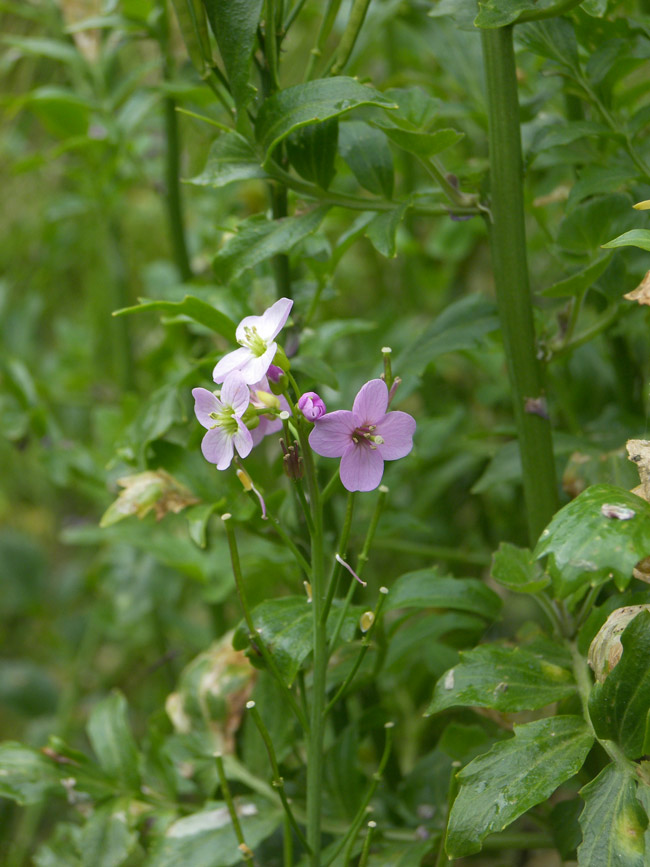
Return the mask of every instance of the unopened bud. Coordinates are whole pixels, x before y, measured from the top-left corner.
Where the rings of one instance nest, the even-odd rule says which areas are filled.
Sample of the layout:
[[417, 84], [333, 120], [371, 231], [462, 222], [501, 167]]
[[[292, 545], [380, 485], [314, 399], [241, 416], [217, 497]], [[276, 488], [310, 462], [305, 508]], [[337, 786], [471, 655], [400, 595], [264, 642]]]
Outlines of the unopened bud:
[[267, 372], [267, 377], [271, 391], [277, 395], [283, 394], [286, 392], [288, 385], [288, 378], [283, 369], [275, 364], [271, 364]]
[[371, 611], [366, 611], [361, 615], [359, 623], [360, 630], [364, 633], [368, 632], [368, 631], [374, 623], [375, 617], [374, 613]]
[[259, 417], [253, 405], [249, 403], [249, 405], [241, 417], [243, 422], [249, 430], [256, 428], [259, 424]]
[[313, 422], [325, 415], [326, 411], [326, 407], [324, 402], [316, 392], [306, 392], [299, 399], [297, 405], [307, 420]]
[[265, 407], [279, 411], [280, 411], [280, 403], [279, 399], [276, 395], [266, 391], [260, 390], [256, 392], [256, 400]]
[[262, 519], [266, 520], [267, 518], [266, 507], [265, 502], [261, 494], [254, 484], [252, 479], [245, 469], [240, 467], [236, 472], [236, 474], [246, 492], [253, 492], [259, 501], [262, 514]]

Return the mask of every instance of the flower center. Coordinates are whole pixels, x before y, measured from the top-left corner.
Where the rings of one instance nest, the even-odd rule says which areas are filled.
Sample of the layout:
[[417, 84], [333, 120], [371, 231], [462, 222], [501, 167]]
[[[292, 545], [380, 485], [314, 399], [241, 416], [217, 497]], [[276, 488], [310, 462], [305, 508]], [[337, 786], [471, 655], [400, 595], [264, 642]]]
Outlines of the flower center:
[[214, 427], [222, 428], [226, 434], [232, 436], [238, 431], [238, 423], [235, 417], [233, 408], [229, 406], [225, 406], [217, 412], [210, 413], [210, 418], [214, 419], [215, 423]]
[[356, 428], [352, 434], [352, 440], [357, 445], [364, 445], [372, 449], [376, 449], [378, 444], [384, 444], [384, 439], [379, 435], [375, 435], [371, 432], [375, 431], [376, 425], [364, 425]]
[[250, 349], [253, 354], [257, 357], [261, 357], [266, 352], [267, 346], [266, 342], [259, 335], [255, 326], [250, 327], [246, 326], [244, 330], [245, 337], [240, 343]]

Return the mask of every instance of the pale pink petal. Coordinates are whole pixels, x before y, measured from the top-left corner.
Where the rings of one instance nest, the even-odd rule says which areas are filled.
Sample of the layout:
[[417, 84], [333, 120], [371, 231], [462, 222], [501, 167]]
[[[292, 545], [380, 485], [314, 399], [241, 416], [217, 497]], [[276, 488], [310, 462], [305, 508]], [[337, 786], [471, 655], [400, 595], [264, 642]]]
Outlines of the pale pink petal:
[[259, 317], [259, 321], [257, 325], [257, 331], [261, 338], [267, 342], [274, 339], [278, 334], [285, 324], [293, 305], [293, 300], [286, 298], [280, 298]]
[[383, 416], [386, 412], [388, 404], [388, 390], [384, 381], [380, 379], [375, 379], [364, 384], [358, 393], [354, 402], [352, 411], [355, 416], [357, 426], [361, 426], [373, 424]]
[[215, 428], [208, 431], [203, 438], [201, 446], [202, 452], [206, 460], [217, 465], [217, 469], [224, 470], [228, 468], [233, 458], [233, 447], [232, 436], [228, 434], [221, 428]]
[[251, 438], [253, 447], [256, 447], [264, 438], [269, 431], [267, 426], [268, 424], [267, 420], [260, 416], [260, 418], [258, 426], [250, 430]]
[[217, 412], [222, 408], [222, 403], [212, 392], [204, 388], [196, 388], [191, 391], [195, 401], [194, 410], [197, 418], [202, 425], [209, 429], [215, 425], [215, 420], [210, 417], [210, 413]]
[[383, 475], [384, 461], [378, 450], [360, 443], [361, 444], [350, 446], [341, 459], [340, 470], [340, 476], [343, 486], [349, 491], [371, 491], [379, 486]]
[[239, 455], [244, 458], [249, 454], [253, 447], [253, 440], [250, 432], [242, 422], [238, 418], [238, 429], [233, 437], [233, 441]]
[[394, 411], [388, 413], [383, 419], [379, 420], [373, 433], [380, 436], [384, 439], [384, 443], [376, 446], [385, 460], [394, 460], [404, 457], [412, 450], [413, 444], [412, 438], [416, 428], [416, 422], [409, 414], [399, 411]]
[[224, 356], [216, 365], [213, 372], [213, 379], [216, 383], [220, 383], [224, 381], [226, 376], [233, 371], [241, 369], [249, 359], [253, 357], [251, 350], [245, 347], [241, 347]]
[[266, 373], [275, 355], [277, 348], [277, 343], [271, 343], [263, 355], [258, 357], [249, 352], [248, 358], [239, 370], [243, 377], [245, 382], [250, 385], [259, 381]]
[[314, 428], [309, 435], [309, 442], [311, 447], [316, 453], [325, 457], [341, 457], [352, 443], [352, 435], [356, 427], [353, 412], [345, 410], [340, 410], [325, 415], [315, 422]]
[[228, 375], [224, 381], [221, 393], [221, 400], [224, 405], [231, 407], [234, 411], [235, 416], [240, 417], [248, 407], [250, 399], [250, 391], [239, 371], [233, 371]]

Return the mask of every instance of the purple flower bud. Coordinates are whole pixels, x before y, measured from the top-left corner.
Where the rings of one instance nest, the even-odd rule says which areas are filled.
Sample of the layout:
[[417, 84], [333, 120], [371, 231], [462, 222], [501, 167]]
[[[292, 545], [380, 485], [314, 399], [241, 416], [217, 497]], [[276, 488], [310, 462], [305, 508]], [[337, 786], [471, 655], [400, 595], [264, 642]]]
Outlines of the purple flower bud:
[[283, 376], [285, 375], [283, 369], [277, 366], [278, 365], [271, 364], [268, 369], [267, 373], [267, 377], [271, 382], [278, 383]]
[[322, 417], [326, 412], [326, 408], [325, 404], [318, 394], [314, 392], [306, 392], [299, 399], [297, 405], [307, 420], [313, 422]]

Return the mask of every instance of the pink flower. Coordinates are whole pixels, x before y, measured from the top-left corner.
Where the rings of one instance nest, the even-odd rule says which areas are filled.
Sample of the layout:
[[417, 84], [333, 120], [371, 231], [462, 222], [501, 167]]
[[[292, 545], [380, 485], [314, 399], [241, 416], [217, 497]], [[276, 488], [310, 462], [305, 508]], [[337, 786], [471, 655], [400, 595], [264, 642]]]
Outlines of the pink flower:
[[244, 424], [241, 418], [248, 406], [250, 398], [249, 389], [240, 374], [235, 371], [228, 376], [223, 385], [219, 398], [212, 392], [202, 388], [193, 389], [192, 394], [195, 400], [195, 413], [200, 423], [208, 429], [202, 441], [201, 447], [204, 456], [208, 461], [217, 465], [217, 469], [226, 470], [234, 457], [234, 447], [243, 459], [249, 454], [253, 446], [251, 433]]
[[382, 379], [374, 379], [362, 386], [355, 399], [352, 411], [336, 411], [325, 415], [315, 422], [315, 426], [309, 437], [310, 445], [316, 453], [326, 457], [341, 457], [340, 474], [342, 483], [348, 491], [369, 491], [378, 487], [382, 478], [385, 460], [395, 460], [405, 456], [412, 450], [412, 439], [416, 425], [415, 420], [409, 415], [400, 411], [386, 412], [388, 405], [388, 388]]
[[306, 392], [299, 399], [297, 405], [307, 420], [314, 422], [322, 417], [326, 412], [326, 408], [325, 404], [318, 394], [314, 392]]
[[236, 338], [241, 347], [225, 356], [216, 364], [213, 373], [213, 380], [218, 383], [223, 382], [228, 374], [238, 370], [246, 384], [257, 383], [267, 372], [277, 351], [276, 337], [286, 322], [293, 304], [292, 299], [280, 298], [260, 316], [247, 316], [238, 324], [236, 331]]

